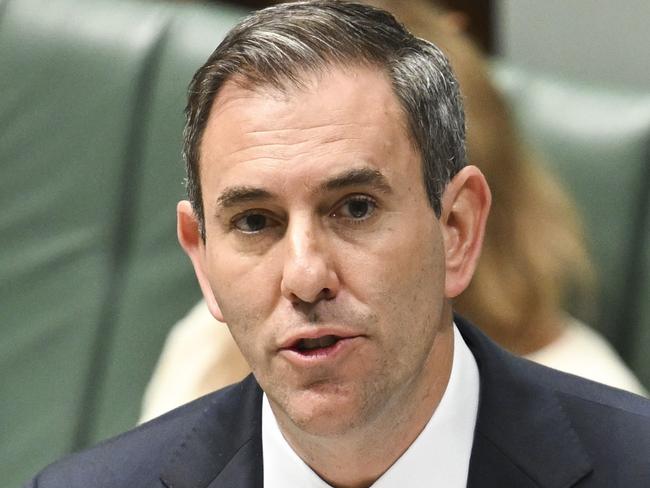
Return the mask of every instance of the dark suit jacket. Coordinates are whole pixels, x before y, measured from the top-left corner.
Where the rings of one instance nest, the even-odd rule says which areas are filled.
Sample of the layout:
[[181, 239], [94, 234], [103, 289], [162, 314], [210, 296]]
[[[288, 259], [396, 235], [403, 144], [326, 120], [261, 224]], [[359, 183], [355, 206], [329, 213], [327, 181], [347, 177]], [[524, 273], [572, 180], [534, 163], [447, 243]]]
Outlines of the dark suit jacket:
[[[547, 488], [586, 487], [650, 487], [650, 402], [640, 397], [546, 368], [510, 355], [461, 318], [456, 317], [456, 322], [463, 337], [477, 360], [480, 373], [480, 402], [468, 482], [469, 487], [543, 487]], [[184, 488], [250, 488], [262, 486], [261, 400], [262, 392], [252, 375], [242, 382], [204, 397], [124, 434], [48, 467], [25, 486], [47, 488], [128, 488], [151, 487]]]

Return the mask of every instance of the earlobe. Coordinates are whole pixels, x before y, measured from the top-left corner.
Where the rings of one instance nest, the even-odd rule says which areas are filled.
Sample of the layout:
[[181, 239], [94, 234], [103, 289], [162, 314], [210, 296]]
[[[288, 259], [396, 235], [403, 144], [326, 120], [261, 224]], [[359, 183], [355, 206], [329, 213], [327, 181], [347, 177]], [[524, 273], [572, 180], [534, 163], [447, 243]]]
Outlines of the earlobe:
[[481, 251], [489, 209], [491, 204], [491, 194], [485, 178], [478, 168], [474, 166], [465, 166], [448, 184], [442, 197], [442, 212], [440, 220], [442, 226], [443, 238], [445, 249], [445, 266], [446, 270], [445, 287], [446, 297], [451, 298], [457, 296], [465, 290], [469, 284], [476, 268]]
[[200, 225], [189, 201], [183, 200], [178, 203], [177, 208], [177, 233], [180, 244], [190, 259], [194, 268], [195, 273], [207, 305], [213, 316], [222, 323], [224, 319], [209, 282], [207, 272], [205, 243], [201, 235]]

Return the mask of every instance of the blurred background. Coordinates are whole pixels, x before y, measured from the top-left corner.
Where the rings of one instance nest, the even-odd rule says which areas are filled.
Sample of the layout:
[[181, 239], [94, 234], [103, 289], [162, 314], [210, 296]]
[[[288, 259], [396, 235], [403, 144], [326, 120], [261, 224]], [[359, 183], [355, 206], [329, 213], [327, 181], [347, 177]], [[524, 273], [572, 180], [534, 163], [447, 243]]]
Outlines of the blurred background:
[[502, 0], [492, 2], [497, 10], [495, 15], [499, 54], [504, 58], [525, 67], [545, 72], [555, 72], [575, 79], [605, 83], [614, 86], [624, 86], [648, 91], [650, 85], [650, 63], [645, 61], [650, 53], [647, 24], [650, 7], [644, 0], [626, 0], [617, 4], [603, 0], [595, 0], [589, 3], [554, 0], [535, 2], [531, 0]]
[[[0, 334], [0, 477], [4, 486], [16, 486], [52, 460], [130, 428], [138, 419], [143, 394], [169, 330], [201, 298], [190, 265], [175, 240], [175, 203], [185, 195], [180, 150], [186, 87], [192, 75], [234, 23], [252, 9], [266, 4], [258, 1], [169, 2], [125, 0], [0, 0]], [[488, 57], [490, 73], [525, 141], [573, 199], [583, 222], [593, 284], [589, 293], [577, 293], [568, 285], [562, 307], [603, 334], [646, 387], [650, 385], [650, 60], [650, 3], [641, 0], [576, 2], [518, 0], [444, 1], [442, 6], [458, 14], [456, 20]]]

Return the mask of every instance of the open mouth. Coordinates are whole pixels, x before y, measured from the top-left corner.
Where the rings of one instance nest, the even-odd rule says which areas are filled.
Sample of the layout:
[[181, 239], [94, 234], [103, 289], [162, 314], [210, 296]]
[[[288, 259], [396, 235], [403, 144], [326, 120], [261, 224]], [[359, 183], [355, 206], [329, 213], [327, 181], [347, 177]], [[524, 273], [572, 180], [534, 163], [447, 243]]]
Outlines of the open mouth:
[[343, 338], [335, 335], [327, 335], [316, 338], [304, 338], [297, 341], [295, 343], [290, 349], [291, 349], [301, 354], [310, 355], [321, 353], [333, 347]]

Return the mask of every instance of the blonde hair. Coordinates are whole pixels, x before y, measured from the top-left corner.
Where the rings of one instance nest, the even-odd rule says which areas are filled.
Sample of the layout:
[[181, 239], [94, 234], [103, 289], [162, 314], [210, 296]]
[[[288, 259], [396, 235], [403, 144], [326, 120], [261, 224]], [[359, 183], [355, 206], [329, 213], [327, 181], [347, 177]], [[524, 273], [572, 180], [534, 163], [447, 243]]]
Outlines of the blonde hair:
[[493, 203], [481, 259], [471, 286], [456, 300], [455, 307], [460, 313], [477, 322], [496, 340], [517, 353], [527, 353], [548, 342], [561, 327], [563, 302], [571, 285], [585, 297], [593, 282], [593, 273], [584, 240], [581, 223], [571, 199], [518, 134], [506, 101], [491, 81], [485, 57], [474, 43], [446, 20], [444, 12], [426, 0], [374, 0], [366, 2], [391, 12], [415, 34], [433, 42], [446, 53], [459, 80], [466, 108], [468, 157], [471, 164], [475, 164], [484, 172], [493, 193]]

